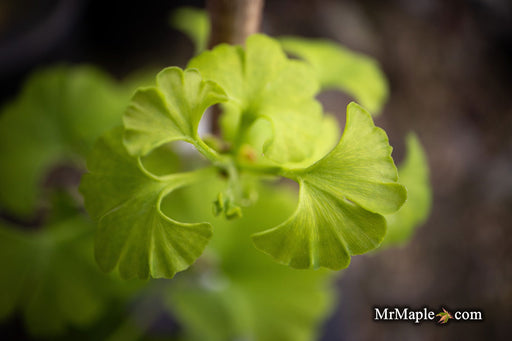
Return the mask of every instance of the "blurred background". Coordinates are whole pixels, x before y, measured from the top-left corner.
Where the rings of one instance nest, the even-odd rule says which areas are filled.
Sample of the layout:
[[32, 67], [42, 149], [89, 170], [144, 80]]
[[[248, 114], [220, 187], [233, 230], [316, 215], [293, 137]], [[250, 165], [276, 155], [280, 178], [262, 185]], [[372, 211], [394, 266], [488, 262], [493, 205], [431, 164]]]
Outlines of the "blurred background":
[[[406, 339], [419, 340], [482, 339], [507, 340], [512, 331], [512, 124], [512, 2], [505, 0], [343, 0], [266, 0], [261, 31], [273, 36], [288, 35], [330, 38], [352, 49], [372, 56], [380, 62], [390, 84], [390, 98], [376, 123], [388, 132], [396, 160], [401, 161], [405, 151], [405, 135], [412, 130], [417, 133], [426, 150], [430, 165], [433, 190], [433, 203], [431, 215], [406, 246], [387, 250], [373, 255], [357, 256], [335, 284], [341, 296], [334, 313], [325, 324], [321, 340], [387, 340]], [[193, 44], [183, 35], [169, 26], [169, 16], [173, 9], [183, 5], [204, 7], [204, 1], [30, 0], [1, 0], [0, 8], [0, 103], [4, 103], [17, 94], [25, 78], [37, 68], [58, 62], [96, 64], [120, 79], [141, 68], [161, 68], [172, 65], [184, 66], [194, 52]], [[428, 323], [417, 325], [406, 322], [375, 323], [373, 319], [373, 306], [409, 306], [413, 308], [431, 307], [434, 311], [444, 307], [450, 310], [477, 309], [484, 313], [483, 322], [451, 322], [444, 326]], [[343, 118], [350, 97], [336, 92], [329, 92], [321, 97], [328, 110]]]

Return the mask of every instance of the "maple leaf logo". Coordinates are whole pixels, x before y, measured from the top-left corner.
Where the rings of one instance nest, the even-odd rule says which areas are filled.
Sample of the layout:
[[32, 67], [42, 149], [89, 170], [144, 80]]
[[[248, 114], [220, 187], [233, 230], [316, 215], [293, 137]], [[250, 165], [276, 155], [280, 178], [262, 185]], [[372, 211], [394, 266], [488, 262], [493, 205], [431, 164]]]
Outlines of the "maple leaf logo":
[[452, 315], [446, 310], [443, 308], [442, 308], [443, 310], [444, 311], [439, 313], [435, 316], [439, 316], [440, 318], [438, 322], [439, 323], [443, 324], [447, 323], [449, 319], [453, 319]]

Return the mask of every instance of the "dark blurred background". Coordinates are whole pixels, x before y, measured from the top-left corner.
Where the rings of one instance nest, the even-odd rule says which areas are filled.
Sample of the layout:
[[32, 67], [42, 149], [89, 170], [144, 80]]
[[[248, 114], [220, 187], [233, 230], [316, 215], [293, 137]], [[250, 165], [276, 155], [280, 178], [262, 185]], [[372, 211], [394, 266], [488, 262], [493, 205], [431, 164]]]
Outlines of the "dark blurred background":
[[[431, 216], [406, 246], [355, 258], [339, 280], [340, 302], [334, 314], [325, 326], [322, 340], [509, 340], [512, 333], [512, 94], [512, 2], [505, 0], [266, 0], [262, 30], [269, 35], [293, 35], [330, 38], [355, 50], [369, 54], [379, 61], [389, 80], [391, 96], [376, 124], [385, 128], [395, 149], [393, 154], [399, 163], [404, 153], [404, 137], [412, 129], [418, 134], [426, 150], [430, 164], [434, 196]], [[0, 105], [17, 93], [25, 77], [38, 67], [58, 62], [87, 63], [96, 64], [119, 78], [141, 68], [160, 68], [171, 65], [184, 66], [193, 53], [192, 42], [169, 26], [169, 15], [174, 8], [185, 5], [204, 7], [204, 1], [1, 0], [0, 6]], [[443, 306], [449, 310], [478, 309], [484, 313], [484, 322], [450, 322], [444, 327], [429, 322], [416, 325], [406, 322], [373, 322], [373, 306], [405, 306], [417, 309], [427, 306], [437, 311]], [[350, 98], [337, 92], [321, 96], [328, 110], [341, 117]]]

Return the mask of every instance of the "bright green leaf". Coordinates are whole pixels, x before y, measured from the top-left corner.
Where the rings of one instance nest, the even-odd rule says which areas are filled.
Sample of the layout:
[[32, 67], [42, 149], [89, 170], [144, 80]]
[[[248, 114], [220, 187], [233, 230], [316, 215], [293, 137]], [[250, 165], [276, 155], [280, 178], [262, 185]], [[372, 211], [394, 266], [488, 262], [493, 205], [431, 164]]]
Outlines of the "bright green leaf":
[[[252, 246], [249, 236], [263, 227], [273, 226], [293, 212], [295, 201], [294, 195], [285, 188], [272, 188], [262, 186], [257, 188], [261, 196], [254, 205], [245, 209], [243, 218], [231, 221], [220, 218], [213, 218], [215, 233], [205, 253], [190, 270], [176, 277], [170, 284], [168, 306], [181, 325], [187, 340], [205, 340], [220, 341], [238, 339], [266, 341], [280, 340], [285, 341], [303, 341], [316, 339], [318, 330], [335, 300], [329, 286], [332, 275], [325, 271], [298, 271], [274, 262]], [[183, 219], [212, 219], [205, 199], [217, 193], [224, 184], [212, 182], [207, 186], [193, 186], [180, 196], [167, 198], [171, 201], [164, 206], [171, 214], [184, 214]], [[183, 211], [182, 206], [188, 207], [193, 205], [197, 208]]]
[[181, 7], [174, 11], [171, 16], [171, 25], [178, 30], [182, 32], [190, 38], [194, 44], [195, 48], [195, 53], [197, 54], [205, 50], [210, 31], [210, 22], [207, 13], [202, 9], [191, 7]]
[[95, 138], [105, 131], [120, 123], [122, 113], [130, 94], [123, 90], [104, 74], [91, 67], [66, 67], [62, 66], [46, 69], [35, 73], [25, 84], [22, 92], [16, 100], [4, 107], [0, 116], [0, 162], [3, 166], [0, 170], [0, 204], [15, 214], [26, 215], [33, 211], [38, 201], [40, 193], [39, 187], [50, 168], [58, 162], [80, 161], [82, 156], [89, 152]]
[[253, 235], [255, 246], [274, 257], [277, 261], [298, 268], [311, 268], [324, 267], [336, 270], [348, 267], [350, 255], [364, 253], [377, 247], [383, 240], [386, 230], [386, 221], [381, 215], [397, 211], [407, 198], [405, 188], [397, 183], [397, 171], [391, 156], [391, 151], [386, 134], [382, 129], [375, 127], [369, 113], [355, 103], [350, 103], [347, 109], [347, 120], [344, 133], [337, 147], [321, 160], [306, 169], [284, 172], [285, 176], [296, 179], [300, 185], [299, 203], [295, 212], [287, 221], [272, 229]]
[[404, 242], [410, 238], [415, 228], [425, 221], [430, 211], [431, 203], [431, 186], [429, 180], [429, 169], [427, 159], [424, 151], [416, 135], [412, 133], [407, 136], [407, 156], [404, 162], [400, 166], [398, 170], [399, 176], [399, 182], [407, 188], [408, 194], [408, 198], [404, 205], [396, 213], [386, 216], [388, 227], [388, 231], [383, 243], [385, 245], [399, 244]]
[[190, 142], [198, 140], [197, 129], [200, 120], [205, 111], [209, 106], [227, 100], [224, 92], [218, 85], [211, 81], [204, 81], [197, 70], [189, 69], [184, 71], [176, 67], [171, 67], [163, 70], [157, 76], [157, 86], [139, 89], [135, 94], [123, 118], [125, 130], [124, 141], [126, 147], [132, 155], [145, 155], [155, 148], [167, 142], [178, 140], [184, 140]]
[[377, 62], [373, 59], [365, 55], [354, 52], [338, 44], [331, 41], [319, 39], [311, 39], [292, 37], [283, 37], [279, 39], [285, 51], [304, 59], [310, 63], [315, 69], [322, 88], [323, 89], [337, 89], [346, 92], [352, 96], [372, 113], [376, 114], [380, 112], [388, 96], [388, 87], [386, 79]]
[[84, 176], [80, 187], [88, 212], [99, 221], [95, 247], [96, 260], [104, 271], [110, 271], [117, 267], [122, 278], [173, 277], [175, 273], [188, 268], [202, 252], [212, 234], [211, 225], [207, 223], [188, 224], [176, 221], [163, 214], [160, 208], [161, 199], [177, 188], [202, 180], [214, 170], [206, 169], [188, 173], [180, 173], [164, 176], [157, 176], [150, 173], [144, 168], [139, 158], [130, 156], [122, 144], [122, 129], [118, 128], [101, 138], [88, 159], [88, 168], [90, 172]]
[[325, 134], [325, 129], [331, 129], [331, 124], [326, 125], [320, 104], [313, 98], [318, 91], [318, 83], [311, 67], [300, 61], [288, 59], [276, 41], [263, 35], [254, 35], [247, 38], [245, 50], [239, 46], [219, 45], [211, 51], [207, 51], [191, 60], [188, 67], [197, 68], [205, 78], [217, 82], [228, 94], [229, 100], [224, 106], [225, 114], [221, 121], [224, 137], [236, 147], [241, 147], [244, 143], [261, 145], [260, 139], [256, 142], [251, 140], [249, 131], [254, 124], [261, 120], [269, 120], [270, 138], [262, 145], [262, 151], [269, 160], [282, 163], [303, 161], [314, 153], [318, 144], [334, 146], [335, 139], [326, 142], [327, 136], [332, 138], [332, 130]]

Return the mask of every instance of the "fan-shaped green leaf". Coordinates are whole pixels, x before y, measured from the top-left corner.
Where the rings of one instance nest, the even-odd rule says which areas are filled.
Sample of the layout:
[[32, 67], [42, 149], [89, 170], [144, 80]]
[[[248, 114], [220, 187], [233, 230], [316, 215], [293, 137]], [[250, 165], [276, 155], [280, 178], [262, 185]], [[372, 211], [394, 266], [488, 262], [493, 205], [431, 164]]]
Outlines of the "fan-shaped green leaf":
[[86, 208], [92, 216], [99, 220], [95, 246], [96, 259], [103, 271], [110, 271], [117, 267], [122, 278], [173, 277], [175, 273], [189, 267], [202, 252], [212, 233], [210, 224], [206, 223], [189, 224], [176, 221], [164, 215], [160, 209], [160, 204], [163, 197], [175, 189], [203, 179], [213, 172], [211, 168], [188, 173], [180, 173], [159, 177], [146, 171], [139, 158], [130, 156], [122, 144], [122, 129], [118, 128], [101, 138], [88, 159], [89, 173], [84, 176], [80, 188], [84, 196]]
[[306, 169], [283, 172], [285, 176], [296, 179], [300, 185], [299, 203], [296, 211], [289, 219], [277, 227], [254, 235], [253, 240], [259, 249], [271, 255], [278, 261], [296, 268], [325, 267], [332, 269], [340, 269], [349, 265], [350, 255], [363, 253], [377, 247], [383, 239], [386, 231], [386, 223], [381, 214], [391, 213], [399, 209], [406, 199], [406, 189], [397, 183], [397, 171], [391, 157], [391, 151], [386, 134], [382, 129], [375, 127], [369, 113], [355, 103], [351, 103], [347, 109], [347, 120], [344, 133], [338, 145], [325, 157]]
[[310, 63], [315, 69], [322, 88], [323, 89], [337, 89], [346, 92], [353, 97], [371, 112], [375, 114], [379, 113], [388, 97], [388, 87], [386, 79], [375, 60], [365, 55], [354, 52], [342, 46], [331, 41], [320, 39], [310, 39], [294, 37], [283, 37], [279, 39], [285, 51], [304, 59]]
[[276, 41], [263, 35], [253, 35], [247, 39], [245, 50], [240, 46], [219, 45], [211, 51], [207, 51], [191, 60], [189, 67], [197, 68], [205, 78], [217, 82], [228, 94], [229, 100], [224, 107], [226, 113], [222, 119], [223, 135], [238, 148], [245, 143], [254, 144], [249, 137], [248, 131], [255, 122], [262, 119], [270, 121], [271, 137], [262, 147], [266, 157], [277, 162], [301, 162], [313, 154], [318, 144], [334, 146], [335, 139], [325, 142], [328, 137], [333, 138], [331, 131], [326, 134], [323, 130], [331, 128], [331, 124], [325, 125], [321, 107], [314, 97], [318, 90], [318, 84], [313, 70], [303, 62], [288, 59]]
[[135, 94], [123, 118], [125, 130], [124, 141], [126, 147], [132, 155], [145, 155], [153, 149], [167, 142], [178, 140], [184, 140], [190, 142], [198, 139], [197, 128], [200, 120], [205, 111], [209, 106], [226, 100], [225, 93], [218, 85], [211, 81], [204, 81], [197, 70], [188, 69], [184, 71], [176, 67], [171, 67], [163, 70], [157, 76], [157, 86], [139, 89]]

